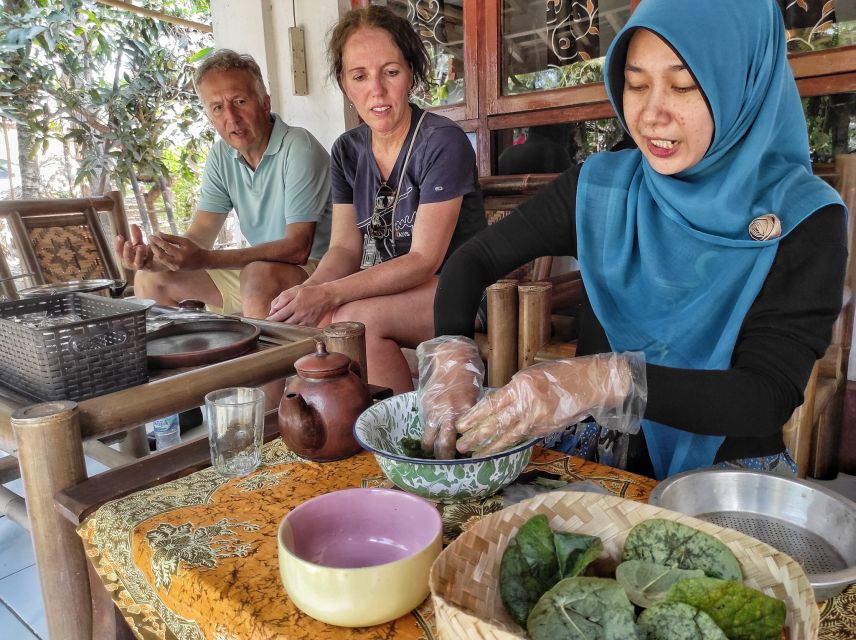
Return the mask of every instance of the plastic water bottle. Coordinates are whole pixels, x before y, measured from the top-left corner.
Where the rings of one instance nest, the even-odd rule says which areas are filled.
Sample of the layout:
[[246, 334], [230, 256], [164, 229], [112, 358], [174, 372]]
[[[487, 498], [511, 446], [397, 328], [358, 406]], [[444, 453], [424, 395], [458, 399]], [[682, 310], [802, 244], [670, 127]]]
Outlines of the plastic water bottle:
[[156, 450], [159, 451], [180, 443], [180, 433], [179, 418], [178, 414], [173, 414], [156, 420], [152, 423], [156, 444]]

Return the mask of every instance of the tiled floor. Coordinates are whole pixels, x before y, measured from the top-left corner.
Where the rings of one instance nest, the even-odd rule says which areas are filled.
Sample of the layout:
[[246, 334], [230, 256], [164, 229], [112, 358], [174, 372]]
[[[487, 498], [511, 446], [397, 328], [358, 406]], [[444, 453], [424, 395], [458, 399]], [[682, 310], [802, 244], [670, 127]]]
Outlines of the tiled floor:
[[[0, 517], [0, 637], [4, 640], [47, 640], [47, 628], [32, 547], [28, 532], [5, 517]], [[821, 482], [821, 484], [856, 501], [856, 476], [840, 474], [836, 480]], [[90, 475], [101, 471], [105, 468], [96, 462], [87, 459], [87, 467]], [[19, 480], [5, 485], [16, 492], [21, 493], [21, 482]], [[183, 438], [194, 437], [198, 429], [183, 434]]]

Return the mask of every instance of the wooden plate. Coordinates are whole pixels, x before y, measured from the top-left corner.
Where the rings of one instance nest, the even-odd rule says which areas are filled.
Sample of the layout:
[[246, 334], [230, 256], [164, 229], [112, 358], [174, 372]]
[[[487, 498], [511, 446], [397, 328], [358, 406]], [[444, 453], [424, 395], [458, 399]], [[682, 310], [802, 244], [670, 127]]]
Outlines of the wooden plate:
[[217, 319], [185, 322], [177, 322], [147, 334], [147, 353], [149, 366], [160, 368], [174, 368], [196, 366], [222, 361], [242, 354], [254, 347], [260, 334], [259, 328], [239, 320], [222, 320]]

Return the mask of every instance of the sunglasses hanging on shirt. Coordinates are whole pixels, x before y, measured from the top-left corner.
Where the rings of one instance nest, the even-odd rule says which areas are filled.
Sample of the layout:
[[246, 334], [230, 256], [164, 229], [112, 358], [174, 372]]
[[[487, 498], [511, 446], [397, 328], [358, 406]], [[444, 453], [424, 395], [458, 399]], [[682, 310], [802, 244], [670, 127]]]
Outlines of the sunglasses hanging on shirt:
[[427, 112], [423, 111], [414, 130], [400, 173], [397, 187], [394, 191], [385, 181], [381, 184], [376, 193], [372, 215], [364, 237], [361, 270], [370, 267], [397, 256], [395, 245], [396, 236], [395, 217], [395, 211], [399, 201], [403, 180], [415, 141], [422, 122]]

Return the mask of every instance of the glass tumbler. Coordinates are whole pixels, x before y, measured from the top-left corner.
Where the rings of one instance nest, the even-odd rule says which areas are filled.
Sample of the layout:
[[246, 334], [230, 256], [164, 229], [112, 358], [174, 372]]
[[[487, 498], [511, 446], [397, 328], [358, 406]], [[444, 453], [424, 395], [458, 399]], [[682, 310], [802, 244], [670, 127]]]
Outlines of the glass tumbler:
[[226, 476], [242, 476], [250, 473], [258, 467], [260, 463], [264, 429], [264, 409], [265, 395], [261, 389], [246, 387], [233, 387], [210, 392], [205, 397], [205, 401], [212, 465], [219, 474]]

